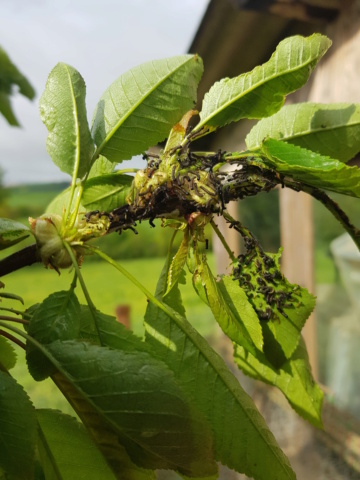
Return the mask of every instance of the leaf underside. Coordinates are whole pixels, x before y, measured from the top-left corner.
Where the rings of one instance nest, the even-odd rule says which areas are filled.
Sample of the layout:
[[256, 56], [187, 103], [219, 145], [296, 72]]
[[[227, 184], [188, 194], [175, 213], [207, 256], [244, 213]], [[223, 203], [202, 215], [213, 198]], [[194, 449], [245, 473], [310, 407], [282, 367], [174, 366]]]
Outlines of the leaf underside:
[[347, 103], [331, 104], [323, 104], [308, 102], [298, 104], [286, 105], [277, 113], [271, 117], [260, 120], [252, 129], [246, 137], [246, 144], [249, 149], [257, 148], [268, 138], [285, 141], [292, 144], [341, 161], [346, 163], [354, 157], [360, 150], [359, 138], [360, 134], [360, 105]]
[[201, 421], [193, 415], [181, 391], [177, 386], [169, 369], [161, 362], [152, 358], [147, 352], [124, 352], [81, 342], [72, 341], [62, 342], [57, 341], [47, 346], [50, 353], [61, 366], [61, 372], [96, 410], [119, 437], [120, 441], [125, 447], [133, 461], [144, 468], [171, 468], [187, 475], [198, 476], [213, 473], [216, 468], [211, 461], [211, 453], [203, 443], [206, 433]]
[[203, 68], [201, 59], [195, 55], [184, 55], [161, 60], [157, 60], [143, 64], [130, 70], [117, 79], [105, 92], [98, 103], [93, 117], [92, 132], [97, 147], [96, 156], [100, 153], [112, 162], [120, 162], [142, 153], [150, 147], [165, 139], [171, 129], [194, 104], [196, 100], [197, 85], [201, 77]]
[[[117, 469], [123, 462], [123, 446], [133, 462], [144, 469], [170, 468], [191, 476], [212, 475], [217, 469], [212, 452], [212, 438], [208, 427], [189, 402], [177, 384], [172, 372], [167, 365], [153, 356], [148, 345], [110, 317], [91, 308], [79, 305], [74, 293], [70, 290], [50, 295], [35, 311], [29, 325], [29, 334], [44, 346], [40, 350], [29, 340], [27, 346], [27, 359], [31, 373], [38, 379], [46, 378], [50, 374], [80, 415], [85, 425], [92, 431], [95, 422], [96, 430], [93, 434], [95, 440]], [[104, 446], [96, 432], [101, 429], [101, 421], [105, 424], [106, 439], [111, 438], [122, 445], [112, 455], [106, 440]], [[76, 338], [87, 340], [90, 344]]]
[[129, 175], [122, 175], [114, 173], [91, 178], [86, 182], [82, 198], [82, 203], [86, 210], [97, 210], [109, 212], [125, 204], [126, 203], [126, 199], [133, 181], [133, 177]]
[[[40, 343], [47, 344], [57, 340], [65, 340], [75, 338], [78, 336], [80, 329], [80, 306], [76, 296], [72, 290], [56, 292], [47, 297], [35, 310], [28, 327], [28, 333]], [[27, 342], [26, 351], [26, 355], [29, 371], [35, 380], [42, 380], [46, 378], [55, 371], [53, 366], [36, 347], [33, 346], [31, 342]]]
[[234, 357], [235, 361], [241, 370], [246, 374], [257, 380], [270, 384], [280, 389], [286, 397], [291, 405], [297, 413], [318, 428], [322, 428], [321, 411], [323, 397], [323, 393], [320, 388], [313, 379], [304, 340], [301, 338], [297, 348], [291, 358], [287, 360], [279, 369], [276, 369], [266, 358], [261, 352], [256, 352], [256, 358], [250, 352], [246, 352], [241, 346], [235, 346], [234, 353]]
[[226, 78], [214, 84], [204, 98], [202, 109], [200, 113], [200, 122], [196, 129], [203, 125], [213, 128], [220, 127], [243, 118], [258, 119], [272, 115], [280, 109], [284, 102], [286, 95], [295, 91], [305, 84], [317, 63], [331, 45], [331, 41], [326, 36], [315, 34], [309, 37], [294, 36], [281, 41], [269, 61], [249, 72], [232, 79]]
[[54, 382], [70, 403], [78, 414], [96, 446], [101, 452], [117, 479], [126, 480], [155, 480], [155, 476], [152, 470], [148, 470], [142, 469], [134, 464], [130, 459], [125, 449], [119, 442], [118, 436], [111, 426], [106, 423], [101, 415], [84, 397], [67, 378], [59, 373], [56, 373], [53, 377]]
[[295, 180], [319, 189], [324, 189], [351, 196], [360, 197], [360, 169], [356, 166], [351, 167], [335, 159], [329, 158], [303, 148], [280, 141], [272, 139], [267, 139], [263, 145], [262, 150], [265, 155], [264, 162], [282, 174], [287, 175]]
[[42, 120], [49, 132], [47, 139], [47, 150], [54, 163], [64, 172], [76, 178], [81, 178], [90, 171], [94, 147], [87, 120], [85, 101], [85, 82], [79, 73], [72, 67], [63, 63], [58, 63], [50, 73], [46, 85], [45, 90], [40, 100], [40, 115]]
[[104, 459], [91, 440], [83, 426], [74, 418], [58, 411], [41, 409], [37, 411], [37, 418], [39, 426], [39, 439], [38, 444], [40, 460], [44, 472], [45, 478], [57, 478], [63, 480], [71, 480], [75, 478], [85, 478], [89, 480], [97, 480], [100, 478], [106, 480], [115, 480], [115, 477], [106, 463]]

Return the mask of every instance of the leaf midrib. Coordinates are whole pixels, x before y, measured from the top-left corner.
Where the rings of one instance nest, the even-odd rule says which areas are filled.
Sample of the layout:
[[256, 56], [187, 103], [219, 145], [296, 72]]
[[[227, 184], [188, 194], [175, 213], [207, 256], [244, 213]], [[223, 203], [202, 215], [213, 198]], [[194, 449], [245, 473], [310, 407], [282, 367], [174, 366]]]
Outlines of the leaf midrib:
[[73, 178], [77, 178], [80, 164], [80, 129], [78, 117], [78, 112], [75, 93], [74, 90], [71, 76], [68, 65], [64, 64], [66, 74], [67, 74], [69, 85], [72, 103], [73, 103], [73, 115], [75, 126], [76, 145], [75, 150], [76, 151], [75, 156], [75, 161], [73, 174]]
[[[187, 63], [194, 59], [194, 55], [193, 55], [185, 61], [180, 64], [177, 68], [170, 71], [166, 76], [161, 78], [146, 94], [140, 97], [140, 98], [126, 114], [122, 116], [110, 132], [99, 146], [95, 151], [93, 155], [93, 160], [97, 158], [101, 153], [104, 147], [117, 131], [121, 126], [131, 115], [144, 101], [147, 98], [163, 83], [171, 76], [181, 68]], [[107, 91], [110, 92], [111, 85]], [[153, 67], [153, 61], [152, 64]]]
[[[296, 134], [293, 134], [289, 136], [285, 136], [277, 140], [284, 141], [290, 141], [293, 139], [301, 138], [304, 137], [304, 138], [312, 134], [323, 133], [330, 133], [334, 131], [342, 129], [346, 129], [350, 127], [354, 127], [359, 126], [360, 128], [360, 120], [357, 121], [352, 123], [348, 123], [345, 125], [343, 124], [331, 127], [327, 127], [323, 128], [321, 127], [309, 130], [310, 129], [304, 130]], [[251, 147], [253, 148], [257, 148], [261, 145], [257, 145], [257, 147]]]

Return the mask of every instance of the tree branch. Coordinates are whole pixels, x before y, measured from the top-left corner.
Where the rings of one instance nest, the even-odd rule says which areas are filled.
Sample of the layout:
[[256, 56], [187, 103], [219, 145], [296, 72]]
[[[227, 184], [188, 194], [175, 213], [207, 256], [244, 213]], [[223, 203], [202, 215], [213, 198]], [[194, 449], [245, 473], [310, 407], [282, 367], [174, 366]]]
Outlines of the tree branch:
[[297, 192], [302, 191], [310, 195], [317, 200], [321, 202], [340, 223], [345, 230], [351, 237], [359, 250], [360, 250], [360, 230], [352, 224], [349, 218], [346, 213], [342, 210], [336, 202], [328, 196], [325, 192], [314, 187], [309, 186], [289, 179], [284, 179], [284, 185], [289, 188]]
[[38, 254], [37, 245], [33, 244], [21, 250], [16, 252], [0, 261], [0, 278], [8, 274], [24, 267], [29, 266], [35, 263], [42, 262]]

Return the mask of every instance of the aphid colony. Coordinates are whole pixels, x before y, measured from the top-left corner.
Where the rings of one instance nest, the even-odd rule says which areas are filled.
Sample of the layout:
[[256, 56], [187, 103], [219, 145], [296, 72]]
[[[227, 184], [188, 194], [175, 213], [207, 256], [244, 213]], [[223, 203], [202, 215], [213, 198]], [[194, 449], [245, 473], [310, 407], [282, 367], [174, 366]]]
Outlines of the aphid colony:
[[296, 294], [299, 287], [289, 283], [281, 273], [279, 263], [280, 255], [264, 252], [256, 239], [237, 222], [232, 226], [243, 235], [246, 233], [244, 237], [245, 249], [245, 253], [238, 256], [238, 263], [233, 269], [233, 279], [239, 282], [240, 286], [244, 289], [250, 302], [254, 308], [260, 320], [264, 321], [275, 320], [281, 321], [280, 315], [288, 319], [287, 309], [292, 309], [299, 305], [299, 298]]
[[191, 152], [188, 147], [176, 147], [165, 154], [162, 152], [158, 155], [148, 153], [142, 157], [148, 162], [146, 168], [138, 171], [134, 178], [131, 190], [127, 198], [127, 204], [115, 209], [111, 212], [91, 212], [87, 214], [87, 220], [95, 221], [99, 216], [106, 215], [110, 221], [109, 232], [116, 231], [120, 232], [126, 229], [135, 229], [137, 221], [148, 220], [153, 227], [154, 218], [170, 218], [183, 219], [195, 212], [210, 215], [222, 212], [229, 201], [254, 195], [261, 191], [269, 191], [282, 181], [276, 173], [264, 166], [259, 159], [250, 156], [239, 159], [234, 159], [224, 151], [220, 150], [215, 153]]

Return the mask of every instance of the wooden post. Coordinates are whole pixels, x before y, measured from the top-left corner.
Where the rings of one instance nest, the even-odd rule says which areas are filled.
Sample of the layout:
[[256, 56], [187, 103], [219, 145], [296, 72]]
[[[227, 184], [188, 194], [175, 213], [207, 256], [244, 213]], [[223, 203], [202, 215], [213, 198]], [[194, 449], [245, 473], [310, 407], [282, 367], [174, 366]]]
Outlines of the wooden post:
[[126, 328], [130, 329], [131, 327], [130, 312], [130, 306], [128, 305], [118, 305], [116, 308], [116, 318], [118, 322], [123, 324]]
[[[334, 102], [360, 102], [360, 92], [358, 87], [360, 72], [360, 0], [351, 3], [347, 2], [338, 20], [327, 27], [326, 33], [333, 41], [332, 47], [318, 67], [311, 83], [291, 97], [292, 102], [310, 101], [327, 103]], [[290, 281], [302, 285], [314, 293], [313, 262], [313, 236], [312, 199], [304, 194], [283, 190], [280, 196], [281, 243], [284, 247], [282, 268], [284, 273]], [[317, 370], [316, 331], [314, 315], [308, 320], [303, 332], [309, 353], [310, 360], [315, 378]]]
[[[312, 198], [302, 192], [297, 193], [288, 189], [283, 189], [280, 193], [279, 199], [280, 215], [281, 244], [284, 248], [282, 255], [282, 270], [287, 279], [292, 283], [296, 283], [306, 288], [311, 292], [314, 292], [314, 248], [313, 225], [313, 211]], [[316, 329], [315, 317], [313, 313], [307, 321], [302, 333], [308, 350], [310, 363], [314, 377], [317, 378], [318, 369]]]

